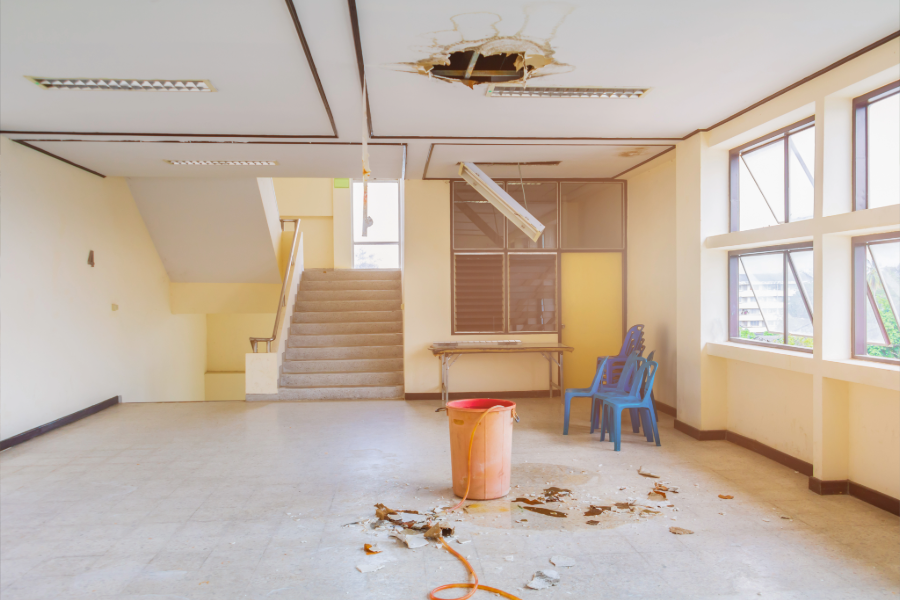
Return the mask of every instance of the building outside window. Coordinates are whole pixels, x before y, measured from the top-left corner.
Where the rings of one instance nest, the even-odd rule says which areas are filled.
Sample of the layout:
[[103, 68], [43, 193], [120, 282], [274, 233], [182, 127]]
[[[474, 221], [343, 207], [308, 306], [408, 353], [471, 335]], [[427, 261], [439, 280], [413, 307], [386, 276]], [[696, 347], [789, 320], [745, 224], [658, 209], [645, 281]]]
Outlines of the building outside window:
[[900, 308], [900, 231], [854, 238], [852, 242], [853, 252], [853, 356], [857, 358], [895, 363], [900, 362], [900, 320], [897, 313]]
[[897, 167], [900, 162], [900, 82], [895, 82], [854, 99], [853, 148], [854, 161], [853, 170], [854, 198], [854, 210], [881, 207], [900, 203], [900, 172]]
[[730, 151], [730, 231], [742, 231], [813, 218], [815, 163], [815, 119], [811, 117], [735, 148]]
[[812, 352], [813, 341], [813, 255], [811, 242], [792, 245], [729, 252], [729, 291], [730, 339], [736, 342], [786, 347], [791, 349]]

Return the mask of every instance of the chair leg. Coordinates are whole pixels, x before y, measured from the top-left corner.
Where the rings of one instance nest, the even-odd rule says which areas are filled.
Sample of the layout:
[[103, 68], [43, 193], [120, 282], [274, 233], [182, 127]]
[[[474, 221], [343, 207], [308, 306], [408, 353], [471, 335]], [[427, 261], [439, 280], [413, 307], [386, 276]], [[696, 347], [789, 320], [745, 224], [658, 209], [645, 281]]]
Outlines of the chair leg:
[[564, 399], [564, 426], [563, 435], [568, 435], [570, 416], [571, 401], [572, 397], [568, 394], [565, 394]]
[[590, 433], [593, 434], [596, 429], [596, 419], [597, 399], [593, 397], [591, 399], [590, 422]]
[[622, 409], [615, 407], [610, 407], [613, 414], [613, 430], [612, 435], [614, 443], [614, 451], [619, 452], [621, 449], [621, 431]]
[[641, 425], [643, 427], [646, 439], [649, 443], [654, 441], [654, 435], [653, 430], [651, 424], [650, 409], [639, 409], [638, 411], [640, 415]]
[[640, 420], [639, 411], [636, 409], [630, 409], [630, 414], [633, 432], [638, 434], [640, 431]]
[[[609, 431], [608, 407], [605, 403], [601, 403], [600, 410], [602, 417], [600, 427], [601, 435], [600, 440], [605, 442], [606, 435]], [[612, 437], [610, 434], [610, 440]]]
[[655, 439], [656, 447], [661, 445], [658, 428], [658, 422], [656, 416], [651, 411], [650, 415], [651, 423]]

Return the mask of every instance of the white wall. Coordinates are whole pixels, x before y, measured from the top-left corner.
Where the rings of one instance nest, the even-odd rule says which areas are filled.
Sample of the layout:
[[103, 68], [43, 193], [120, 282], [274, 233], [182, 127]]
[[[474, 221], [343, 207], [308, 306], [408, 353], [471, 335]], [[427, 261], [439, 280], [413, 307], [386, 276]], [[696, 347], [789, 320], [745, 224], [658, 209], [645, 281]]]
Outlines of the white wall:
[[655, 351], [654, 357], [659, 366], [654, 385], [654, 395], [657, 401], [675, 407], [677, 378], [676, 345], [676, 293], [675, 228], [675, 152], [671, 152], [627, 175], [628, 221], [627, 242], [627, 314], [629, 326], [640, 323], [645, 325], [646, 352]]
[[[169, 279], [124, 179], [100, 178], [0, 137], [2, 160], [0, 187], [0, 357], [3, 372], [0, 381], [0, 437], [5, 439], [120, 394], [125, 402], [203, 400], [206, 360], [206, 315], [172, 315], [169, 306]], [[87, 265], [88, 251], [95, 250], [95, 268]]]

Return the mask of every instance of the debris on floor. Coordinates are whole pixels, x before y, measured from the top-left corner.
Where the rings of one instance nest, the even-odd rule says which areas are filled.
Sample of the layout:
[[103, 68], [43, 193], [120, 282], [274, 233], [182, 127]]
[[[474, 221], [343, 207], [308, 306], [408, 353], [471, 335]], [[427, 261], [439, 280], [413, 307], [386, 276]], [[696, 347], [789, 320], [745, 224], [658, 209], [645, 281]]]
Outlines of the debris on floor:
[[732, 495], [725, 495], [721, 494], [718, 497], [721, 499], [729, 500], [734, 498], [733, 497]]
[[560, 582], [560, 577], [557, 571], [553, 570], [540, 570], [535, 573], [532, 580], [525, 586], [531, 589], [538, 590], [546, 589], [556, 585]]
[[384, 567], [384, 564], [361, 564], [356, 566], [357, 570], [363, 573], [368, 573], [376, 571]]
[[644, 471], [642, 466], [640, 466], [638, 470], [639, 474], [645, 477], [652, 478], [659, 478], [660, 476], [652, 473], [648, 471]]
[[549, 560], [554, 566], [559, 567], [572, 567], [576, 565], [576, 562], [573, 558], [565, 556], [554, 556]]
[[673, 526], [668, 528], [670, 532], [676, 535], [687, 535], [695, 533], [690, 530], [678, 527]]
[[365, 545], [364, 543], [364, 550], [367, 555], [369, 555], [378, 554], [382, 551], [378, 549], [376, 545], [366, 543]]
[[558, 518], [564, 518], [568, 516], [567, 513], [550, 509], [530, 506], [523, 506], [522, 509], [545, 515]]

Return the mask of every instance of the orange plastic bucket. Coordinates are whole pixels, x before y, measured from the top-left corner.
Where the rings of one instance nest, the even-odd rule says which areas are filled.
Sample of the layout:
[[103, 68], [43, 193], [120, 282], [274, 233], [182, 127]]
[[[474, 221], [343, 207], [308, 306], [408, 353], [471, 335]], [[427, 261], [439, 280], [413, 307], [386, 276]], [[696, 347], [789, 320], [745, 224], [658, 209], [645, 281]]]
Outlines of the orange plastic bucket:
[[[468, 399], [447, 402], [451, 450], [453, 491], [459, 497], [464, 497], [467, 485], [467, 475], [472, 477], [468, 498], [482, 500], [501, 498], [509, 493], [510, 489], [512, 432], [515, 415], [515, 403], [507, 400], [491, 399]], [[488, 413], [477, 428], [471, 446], [471, 474], [469, 474], [469, 449], [473, 428], [485, 412], [492, 407], [500, 407]]]

